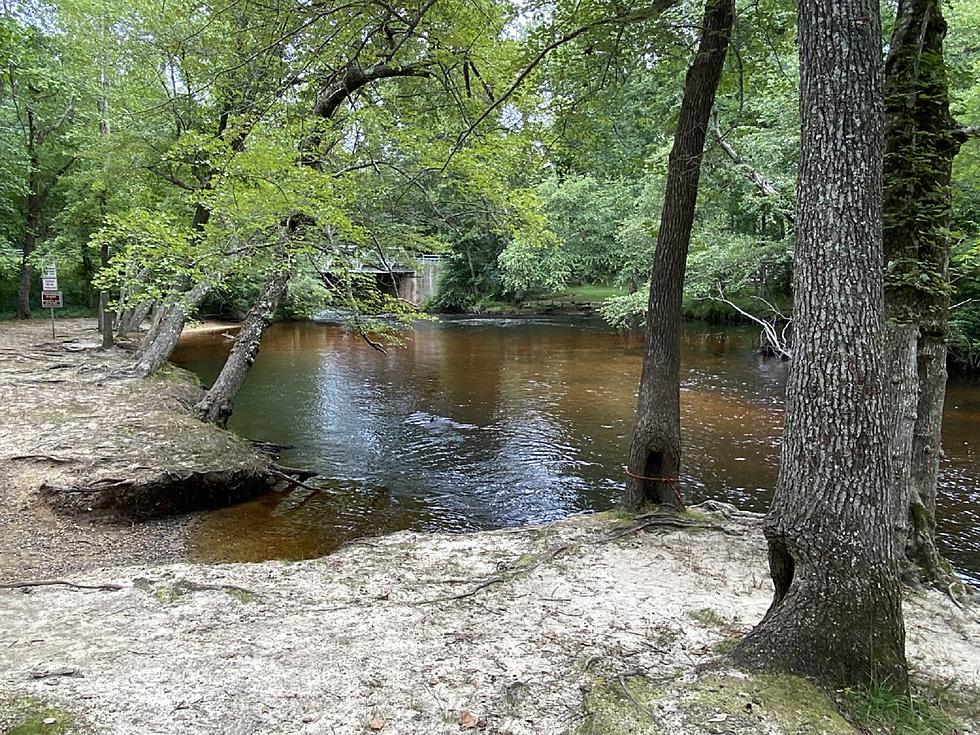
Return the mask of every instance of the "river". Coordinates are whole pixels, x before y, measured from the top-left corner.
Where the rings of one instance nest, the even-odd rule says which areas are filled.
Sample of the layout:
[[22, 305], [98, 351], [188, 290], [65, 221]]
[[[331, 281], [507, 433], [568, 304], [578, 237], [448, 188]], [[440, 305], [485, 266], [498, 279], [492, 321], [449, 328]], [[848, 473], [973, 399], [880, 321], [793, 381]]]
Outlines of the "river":
[[[211, 513], [197, 527], [191, 554], [201, 561], [296, 559], [326, 554], [352, 538], [405, 529], [455, 531], [498, 528], [554, 520], [577, 512], [612, 508], [620, 492], [641, 360], [642, 335], [613, 331], [601, 323], [577, 320], [461, 318], [419, 322], [399, 347], [389, 346], [386, 356], [335, 325], [299, 321], [272, 325], [237, 403], [230, 427], [248, 438], [290, 445], [281, 462], [317, 470], [323, 493], [298, 488]], [[755, 329], [689, 323], [684, 328], [682, 369], [683, 491], [692, 502], [716, 498], [750, 510], [765, 511], [776, 481], [786, 364], [754, 352]], [[944, 458], [938, 504], [941, 547], [963, 575], [980, 581], [980, 386], [951, 378], [944, 421]], [[217, 332], [185, 335], [172, 359], [210, 382], [219, 370], [231, 341]]]

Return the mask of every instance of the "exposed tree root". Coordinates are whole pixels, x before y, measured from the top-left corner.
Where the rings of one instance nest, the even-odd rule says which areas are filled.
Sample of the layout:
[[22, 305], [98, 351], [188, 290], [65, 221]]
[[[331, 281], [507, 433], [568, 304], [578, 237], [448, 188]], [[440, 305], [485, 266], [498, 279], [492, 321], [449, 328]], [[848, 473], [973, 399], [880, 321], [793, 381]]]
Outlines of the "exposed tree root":
[[[459, 594], [443, 596], [419, 601], [413, 604], [424, 605], [460, 600], [470, 598], [491, 586], [513, 580], [515, 577], [527, 574], [571, 550], [586, 544], [582, 542], [576, 544], [562, 544], [533, 556], [525, 563], [513, 566], [504, 565], [498, 566], [498, 573], [486, 577], [481, 580], [457, 579], [431, 580], [427, 584], [474, 584], [471, 588]], [[742, 536], [742, 532], [717, 524], [688, 520], [683, 517], [667, 513], [649, 513], [635, 517], [632, 525], [588, 544], [593, 546], [611, 542], [646, 529], [656, 527], [685, 530], [704, 530], [721, 532], [727, 535]]]

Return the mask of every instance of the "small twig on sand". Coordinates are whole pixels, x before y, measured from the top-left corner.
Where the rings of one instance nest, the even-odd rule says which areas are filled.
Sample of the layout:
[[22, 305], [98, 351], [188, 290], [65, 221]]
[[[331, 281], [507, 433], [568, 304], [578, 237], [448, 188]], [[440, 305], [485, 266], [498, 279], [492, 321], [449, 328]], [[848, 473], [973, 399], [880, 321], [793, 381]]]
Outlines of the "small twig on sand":
[[174, 587], [187, 592], [204, 591], [235, 592], [250, 596], [259, 597], [259, 594], [253, 590], [230, 584], [214, 583], [204, 583], [182, 578], [174, 582]]
[[0, 583], [0, 589], [18, 589], [57, 585], [80, 589], [90, 589], [110, 591], [119, 591], [126, 588], [118, 584], [106, 583], [91, 585], [61, 580], [35, 580], [33, 581], [25, 581], [5, 583]]
[[617, 680], [625, 696], [636, 709], [647, 717], [655, 724], [660, 724], [659, 719], [652, 709], [638, 701], [630, 690], [626, 680], [631, 676], [638, 676], [645, 679], [649, 678], [643, 673], [637, 672], [626, 672], [618, 676]]

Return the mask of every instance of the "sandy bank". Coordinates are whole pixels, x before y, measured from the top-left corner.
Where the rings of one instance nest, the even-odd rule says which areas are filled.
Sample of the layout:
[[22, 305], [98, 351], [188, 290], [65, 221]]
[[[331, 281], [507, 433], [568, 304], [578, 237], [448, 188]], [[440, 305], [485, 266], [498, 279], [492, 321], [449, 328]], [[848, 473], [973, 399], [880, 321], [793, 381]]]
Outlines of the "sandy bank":
[[188, 411], [203, 390], [193, 375], [169, 366], [147, 381], [129, 377], [123, 372], [132, 359], [126, 349], [101, 350], [92, 320], [57, 320], [57, 337], [52, 339], [47, 322], [0, 323], [0, 403], [4, 411], [0, 435], [0, 579], [51, 573], [100, 565], [177, 559], [184, 520], [169, 520], [131, 525], [129, 521], [168, 517], [172, 514], [225, 503], [265, 489], [267, 459], [241, 438], [192, 418]]
[[[466, 731], [536, 735], [567, 733], [856, 733], [816, 692], [803, 683], [745, 676], [720, 663], [717, 672], [701, 671], [762, 615], [771, 597], [757, 518], [729, 513], [728, 532], [655, 526], [631, 533], [609, 516], [576, 517], [551, 526], [453, 536], [403, 533], [352, 545], [327, 558], [291, 563], [126, 567], [74, 580], [119, 584], [116, 591], [45, 587], [29, 591], [0, 590], [0, 697], [51, 704], [64, 732], [135, 733], [457, 733]], [[917, 672], [933, 681], [952, 682], [969, 702], [980, 686], [980, 623], [935, 592], [911, 595], [906, 605], [910, 659]]]

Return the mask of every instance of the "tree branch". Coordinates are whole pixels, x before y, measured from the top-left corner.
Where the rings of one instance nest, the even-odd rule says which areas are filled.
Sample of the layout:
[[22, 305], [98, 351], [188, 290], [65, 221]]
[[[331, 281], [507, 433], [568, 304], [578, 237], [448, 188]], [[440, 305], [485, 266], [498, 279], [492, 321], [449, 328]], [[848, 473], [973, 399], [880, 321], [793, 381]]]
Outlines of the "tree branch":
[[965, 143], [974, 138], [980, 138], [980, 126], [970, 126], [956, 125], [950, 132], [953, 139], [955, 140], [960, 144]]
[[[751, 167], [741, 156], [727, 140], [722, 133], [716, 114], [712, 118], [712, 129], [719, 146], [734, 164], [743, 170], [746, 176], [756, 187], [761, 194], [766, 197], [778, 197], [780, 193], [778, 188], [773, 184], [759, 171]], [[789, 222], [793, 224], [794, 218], [792, 214], [781, 207], [777, 207], [777, 211]]]

